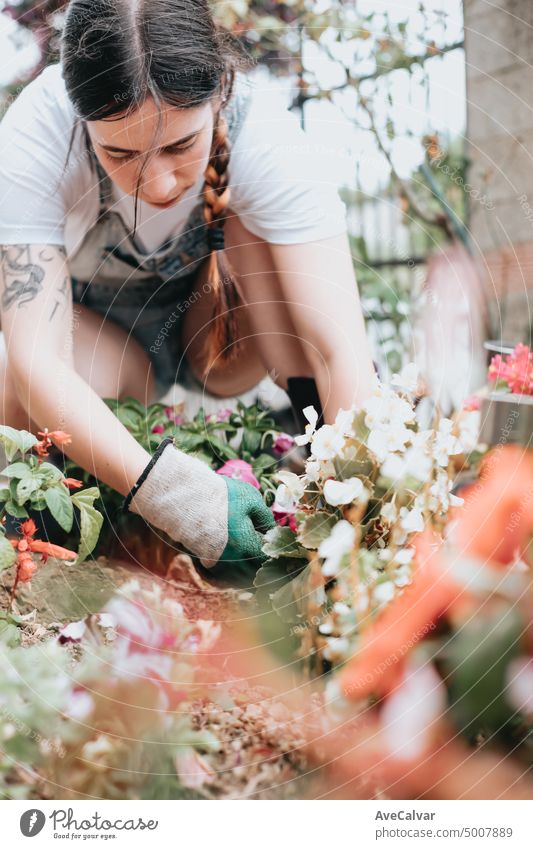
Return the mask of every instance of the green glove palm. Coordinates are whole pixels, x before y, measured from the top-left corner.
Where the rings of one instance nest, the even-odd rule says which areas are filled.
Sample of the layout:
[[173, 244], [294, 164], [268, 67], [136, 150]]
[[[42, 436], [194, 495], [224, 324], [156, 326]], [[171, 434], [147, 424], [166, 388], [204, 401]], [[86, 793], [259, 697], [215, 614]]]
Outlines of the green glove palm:
[[266, 506], [257, 489], [245, 482], [230, 478], [224, 478], [228, 492], [228, 541], [216, 568], [226, 575], [231, 571], [252, 577], [267, 557], [262, 553], [263, 534], [275, 526], [275, 522], [272, 513]]

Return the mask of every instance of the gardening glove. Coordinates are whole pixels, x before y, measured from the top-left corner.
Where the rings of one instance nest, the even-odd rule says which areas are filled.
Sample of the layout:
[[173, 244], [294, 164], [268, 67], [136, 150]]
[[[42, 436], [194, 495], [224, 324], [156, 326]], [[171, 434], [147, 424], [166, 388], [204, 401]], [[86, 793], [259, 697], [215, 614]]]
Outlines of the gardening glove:
[[245, 561], [257, 570], [266, 557], [262, 552], [262, 534], [275, 525], [271, 511], [267, 508], [259, 492], [248, 483], [219, 475], [203, 462], [175, 448], [173, 439], [167, 437], [160, 445], [124, 502], [124, 507], [141, 516], [148, 522], [163, 531], [198, 557], [203, 566], [209, 569], [218, 564], [234, 564], [238, 561]]

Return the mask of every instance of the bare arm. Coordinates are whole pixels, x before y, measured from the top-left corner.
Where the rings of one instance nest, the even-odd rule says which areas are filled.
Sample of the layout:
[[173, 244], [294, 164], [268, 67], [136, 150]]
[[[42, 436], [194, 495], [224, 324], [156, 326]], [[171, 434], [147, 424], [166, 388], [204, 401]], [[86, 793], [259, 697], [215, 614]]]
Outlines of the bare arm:
[[306, 342], [306, 354], [310, 358], [327, 422], [331, 424], [340, 408], [346, 409], [355, 403], [359, 406], [372, 392], [376, 384], [376, 375], [372, 360], [347, 235], [342, 235], [312, 243], [297, 245], [271, 245], [272, 256], [291, 315], [292, 320], [300, 338]]
[[40, 245], [0, 246], [0, 305], [1, 325], [5, 336], [8, 364], [21, 403], [33, 420], [42, 428], [65, 431], [71, 435], [72, 443], [65, 451], [72, 460], [123, 495], [127, 495], [151, 457], [136, 441], [89, 385], [75, 370], [73, 352], [73, 308], [71, 282], [64, 251], [60, 246]]

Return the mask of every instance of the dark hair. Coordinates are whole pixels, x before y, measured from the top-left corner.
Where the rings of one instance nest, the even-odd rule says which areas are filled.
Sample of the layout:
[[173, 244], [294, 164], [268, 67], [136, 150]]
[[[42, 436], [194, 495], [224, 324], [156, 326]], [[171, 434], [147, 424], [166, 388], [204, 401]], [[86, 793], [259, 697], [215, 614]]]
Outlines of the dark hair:
[[[235, 39], [215, 24], [207, 0], [70, 0], [67, 10], [61, 44], [61, 62], [68, 95], [81, 122], [106, 119], [132, 112], [151, 96], [160, 108], [164, 103], [185, 109], [196, 106], [219, 94], [225, 103], [231, 96], [237, 63], [246, 66], [248, 57]], [[208, 227], [209, 259], [209, 280], [215, 296], [215, 307], [207, 341], [208, 369], [216, 356], [227, 362], [238, 353], [236, 310], [238, 294], [229, 265], [223, 254], [223, 230], [230, 198], [228, 171], [230, 152], [226, 122], [220, 112], [216, 116], [209, 162], [205, 175], [204, 194], [204, 218]], [[138, 199], [143, 175], [150, 160], [150, 152], [141, 167], [135, 194], [134, 233], [137, 225]], [[153, 148], [156, 149], [162, 122], [161, 112]]]

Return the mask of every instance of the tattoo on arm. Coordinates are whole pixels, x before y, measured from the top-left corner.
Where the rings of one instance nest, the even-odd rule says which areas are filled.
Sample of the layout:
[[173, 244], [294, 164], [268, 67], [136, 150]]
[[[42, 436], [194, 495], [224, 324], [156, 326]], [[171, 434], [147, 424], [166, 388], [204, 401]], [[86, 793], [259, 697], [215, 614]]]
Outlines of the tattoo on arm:
[[52, 321], [58, 309], [62, 304], [63, 308], [63, 312], [69, 306], [71, 299], [71, 291], [69, 288], [69, 278], [65, 277], [62, 283], [58, 288], [56, 292], [56, 299], [48, 322]]
[[[48, 248], [40, 250], [37, 259], [32, 254], [32, 245], [18, 245], [16, 246], [0, 246], [0, 262], [4, 275], [5, 285], [1, 300], [3, 310], [8, 310], [15, 305], [20, 308], [35, 299], [42, 290], [45, 271], [43, 264], [51, 263], [54, 258], [53, 249]], [[65, 279], [58, 290], [63, 299], [68, 295], [68, 278]], [[64, 257], [65, 253], [63, 248], [57, 247], [58, 252]], [[50, 319], [52, 318], [61, 300], [58, 300]]]

